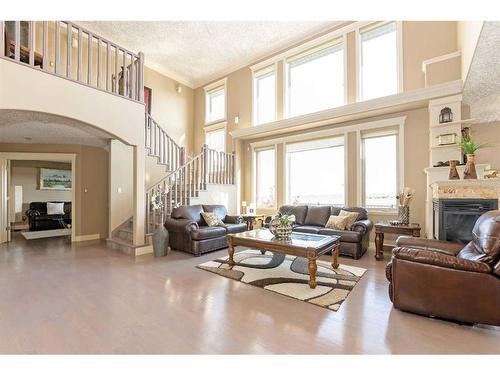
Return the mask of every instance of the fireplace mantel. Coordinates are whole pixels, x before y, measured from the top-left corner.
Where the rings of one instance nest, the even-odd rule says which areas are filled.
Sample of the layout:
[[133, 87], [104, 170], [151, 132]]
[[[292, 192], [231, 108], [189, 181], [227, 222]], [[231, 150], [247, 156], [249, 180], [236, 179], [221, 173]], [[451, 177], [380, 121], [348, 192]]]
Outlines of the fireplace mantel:
[[476, 180], [452, 180], [436, 181], [430, 184], [432, 191], [432, 200], [441, 199], [497, 199], [500, 195], [500, 179], [478, 179]]

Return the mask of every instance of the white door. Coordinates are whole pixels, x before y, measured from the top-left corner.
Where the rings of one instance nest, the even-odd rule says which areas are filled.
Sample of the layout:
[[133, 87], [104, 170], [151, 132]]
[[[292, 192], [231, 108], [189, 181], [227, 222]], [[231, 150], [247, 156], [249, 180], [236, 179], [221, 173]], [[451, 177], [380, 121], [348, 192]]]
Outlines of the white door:
[[10, 241], [10, 231], [8, 198], [9, 196], [9, 183], [10, 167], [9, 169], [10, 162], [6, 159], [0, 157], [0, 243], [2, 243]]

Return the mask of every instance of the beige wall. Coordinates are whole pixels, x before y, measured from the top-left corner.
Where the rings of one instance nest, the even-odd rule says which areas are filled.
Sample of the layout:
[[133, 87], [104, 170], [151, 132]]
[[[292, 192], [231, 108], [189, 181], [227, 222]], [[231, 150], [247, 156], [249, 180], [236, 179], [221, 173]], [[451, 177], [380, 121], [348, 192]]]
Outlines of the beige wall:
[[480, 144], [485, 143], [489, 145], [489, 147], [481, 149], [476, 152], [476, 162], [480, 164], [483, 163], [490, 163], [492, 169], [500, 169], [500, 122], [496, 122], [481, 124], [472, 124], [472, 134]]
[[457, 41], [456, 22], [426, 21], [403, 21], [403, 77], [404, 91], [408, 91], [420, 88], [425, 87], [425, 77], [422, 68], [422, 61], [457, 51]]
[[[109, 232], [115, 229], [133, 216], [134, 212], [134, 203], [133, 164], [133, 147], [124, 144], [117, 140], [110, 140], [109, 165], [109, 212]], [[111, 239], [111, 232], [109, 236]]]
[[42, 202], [55, 201], [71, 201], [72, 197], [71, 190], [47, 190], [39, 189], [39, 168], [46, 168], [71, 170], [71, 164], [63, 163], [55, 163], [52, 165], [42, 161], [27, 161], [30, 163], [23, 163], [23, 161], [11, 161], [11, 185], [14, 186], [18, 185], [22, 186], [23, 191], [22, 194], [23, 203], [28, 203], [40, 201]]
[[192, 133], [193, 127], [194, 90], [181, 84], [182, 92], [180, 93], [176, 92], [178, 82], [155, 71], [145, 67], [144, 77], [145, 85], [152, 89], [152, 104], [151, 115], [159, 124], [180, 146], [185, 147], [190, 155], [193, 151], [193, 137]]
[[77, 219], [76, 236], [99, 234], [101, 238], [107, 238], [108, 222], [108, 154], [107, 150], [96, 147], [77, 145], [24, 144], [0, 143], [0, 152], [25, 152], [48, 153], [59, 153], [76, 154], [75, 180], [73, 184], [75, 190], [76, 202], [73, 203], [76, 210]]

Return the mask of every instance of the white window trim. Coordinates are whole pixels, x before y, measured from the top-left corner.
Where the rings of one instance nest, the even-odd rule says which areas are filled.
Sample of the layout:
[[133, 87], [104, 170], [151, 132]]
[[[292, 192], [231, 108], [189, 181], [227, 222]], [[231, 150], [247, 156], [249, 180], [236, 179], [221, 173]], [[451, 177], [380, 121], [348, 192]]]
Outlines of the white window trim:
[[[205, 119], [205, 126], [210, 126], [208, 125], [216, 124], [227, 121], [227, 77], [225, 77], [208, 85], [204, 86], [204, 90], [205, 100], [204, 98], [205, 106], [205, 115], [204, 113]], [[221, 87], [225, 88], [224, 89], [224, 117], [220, 119], [208, 122], [207, 121], [207, 116], [208, 96], [210, 92]]]
[[[393, 22], [396, 24], [396, 33], [397, 63], [397, 71], [398, 91], [394, 94], [399, 94], [404, 92], [403, 55], [403, 21], [387, 21], [383, 22], [374, 22], [365, 26], [372, 26], [374, 28]], [[363, 27], [358, 27], [355, 31], [355, 53], [356, 61], [355, 65], [356, 75], [356, 102], [366, 101], [378, 99], [376, 98], [365, 100], [361, 99], [361, 44], [360, 29]]]
[[[282, 144], [283, 150], [283, 166], [282, 170], [284, 183], [282, 187], [283, 198], [286, 200], [286, 143], [297, 141], [305, 141], [325, 137], [330, 137], [344, 135], [345, 158], [344, 163], [348, 160], [348, 155], [347, 133], [356, 132], [356, 153], [357, 157], [356, 164], [357, 170], [356, 178], [357, 182], [356, 193], [356, 204], [362, 206], [362, 190], [361, 151], [361, 131], [371, 129], [382, 128], [392, 126], [398, 126], [398, 133], [399, 137], [398, 144], [398, 153], [399, 158], [398, 163], [398, 189], [403, 187], [405, 179], [404, 166], [404, 152], [404, 127], [407, 116], [402, 116], [386, 119], [360, 123], [354, 125], [342, 126], [331, 129], [310, 132], [306, 134], [300, 134], [254, 142], [250, 144], [251, 149], [272, 146], [277, 147], [278, 144]], [[348, 189], [349, 167], [344, 168], [345, 178], [345, 195], [346, 205], [350, 200], [348, 193]], [[391, 215], [395, 214], [394, 210], [376, 210], [370, 209], [369, 212], [374, 214]]]
[[205, 125], [203, 129], [204, 131], [204, 145], [206, 145], [206, 141], [207, 133], [220, 130], [224, 130], [225, 134], [225, 137], [224, 152], [227, 152], [227, 134], [228, 136], [227, 129], [227, 123], [228, 122], [224, 121], [222, 122], [218, 122], [213, 124]]
[[[348, 104], [347, 59], [347, 31], [341, 34], [332, 33], [335, 37], [332, 36], [328, 39], [319, 38], [314, 40], [312, 44], [306, 43], [288, 51], [286, 57], [283, 57], [283, 101], [283, 118], [286, 119], [307, 116], [311, 114], [311, 113], [307, 113], [290, 117], [289, 93], [290, 95], [289, 84], [289, 78], [288, 59], [289, 59], [297, 55], [319, 47], [324, 44], [333, 43], [333, 46], [337, 40], [338, 43], [343, 45], [343, 51], [344, 83], [344, 100], [343, 105], [335, 107], [328, 108], [318, 111], [312, 113], [317, 113], [334, 108], [338, 108]], [[311, 51], [312, 54], [318, 51]], [[289, 53], [294, 50], [294, 53]]]
[[[398, 147], [397, 152], [398, 156], [397, 165], [397, 184], [398, 182], [397, 191], [400, 191], [404, 186], [405, 177], [404, 170], [405, 159], [404, 156], [404, 127], [406, 119], [406, 115], [401, 117], [393, 118], [364, 123], [362, 124], [363, 126], [356, 129], [357, 179], [357, 205], [362, 207], [364, 205], [363, 188], [364, 184], [362, 158], [363, 156], [361, 132], [364, 130], [375, 129], [393, 126], [398, 126]], [[384, 209], [383, 208], [371, 209], [367, 208], [367, 211], [372, 214], [387, 215], [392, 215], [397, 214], [397, 209], [390, 208]]]
[[304, 42], [300, 43], [296, 46], [274, 55], [251, 66], [250, 69], [255, 71], [259, 70], [276, 62], [281, 61], [293, 56], [301, 53], [325, 43], [339, 38], [347, 34], [374, 22], [372, 21], [357, 21], [324, 34], [320, 36]]
[[284, 200], [283, 204], [288, 204], [288, 190], [287, 192], [288, 180], [287, 157], [286, 147], [288, 143], [303, 142], [311, 141], [315, 139], [341, 137], [343, 138], [344, 156], [344, 206], [347, 206], [349, 201], [348, 192], [348, 165], [346, 164], [348, 159], [348, 141], [347, 143], [348, 131], [340, 132], [332, 132], [332, 130], [328, 130], [325, 132], [314, 132], [317, 133], [322, 133], [322, 136], [318, 136], [318, 134], [312, 135], [307, 134], [302, 136], [294, 136], [286, 137], [287, 141], [282, 141], [283, 157], [283, 183], [282, 192]]
[[[252, 144], [251, 147], [252, 155], [253, 173], [252, 201], [254, 201], [256, 205], [256, 210], [277, 210], [278, 203], [277, 200], [277, 190], [278, 172], [277, 163], [278, 157], [277, 144], [270, 144], [270, 145], [254, 147]], [[273, 149], [275, 154], [275, 175], [274, 179], [275, 189], [274, 199], [275, 205], [272, 207], [259, 207], [257, 204], [257, 163], [256, 152], [259, 151], [270, 150], [268, 149]]]
[[251, 120], [252, 126], [259, 126], [267, 123], [262, 123], [256, 124], [256, 113], [255, 90], [255, 79], [259, 77], [258, 73], [263, 69], [273, 66], [273, 70], [275, 77], [275, 120], [271, 122], [275, 122], [278, 118], [278, 61], [274, 61], [272, 64], [262, 67], [257, 70], [251, 68], [252, 72], [252, 103]]

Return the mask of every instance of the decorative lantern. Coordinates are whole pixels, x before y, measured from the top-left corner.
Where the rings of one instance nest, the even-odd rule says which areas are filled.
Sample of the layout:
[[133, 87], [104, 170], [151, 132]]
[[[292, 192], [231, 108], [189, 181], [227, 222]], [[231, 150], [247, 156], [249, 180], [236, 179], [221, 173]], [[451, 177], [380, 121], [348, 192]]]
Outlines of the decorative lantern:
[[453, 114], [450, 108], [448, 107], [444, 107], [440, 112], [439, 119], [439, 124], [451, 122], [453, 121]]

